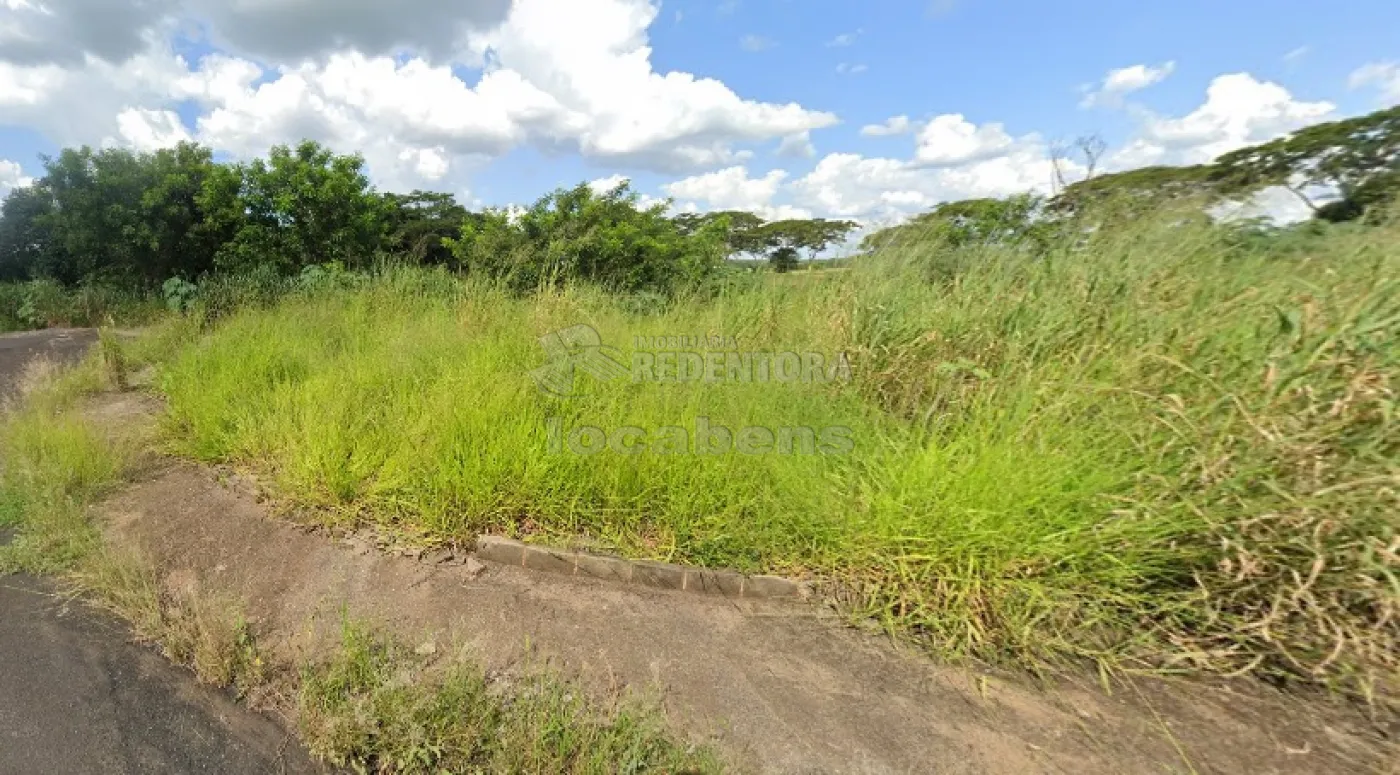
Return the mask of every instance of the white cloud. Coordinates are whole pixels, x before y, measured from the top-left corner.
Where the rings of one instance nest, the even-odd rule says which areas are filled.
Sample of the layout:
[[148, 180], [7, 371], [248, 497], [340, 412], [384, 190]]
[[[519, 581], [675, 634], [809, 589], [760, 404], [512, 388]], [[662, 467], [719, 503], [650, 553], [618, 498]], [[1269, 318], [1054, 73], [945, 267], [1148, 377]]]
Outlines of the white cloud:
[[25, 175], [19, 163], [0, 158], [0, 199], [6, 196], [13, 190], [31, 184], [33, 179]]
[[782, 157], [799, 158], [812, 158], [817, 153], [811, 139], [810, 132], [803, 131], [783, 138], [777, 150], [777, 155]]
[[[231, 53], [218, 53], [192, 64], [173, 54], [169, 44], [148, 35], [146, 48], [116, 64], [89, 54], [77, 64], [0, 62], [0, 122], [31, 127], [59, 145], [119, 141], [138, 147], [153, 147], [179, 140], [182, 129], [169, 111], [191, 99], [201, 108], [193, 133], [199, 141], [243, 157], [264, 153], [271, 144], [313, 138], [344, 152], [362, 150], [378, 183], [392, 189], [442, 182], [520, 145], [531, 144], [548, 152], [576, 152], [595, 161], [668, 172], [683, 172], [734, 164], [752, 153], [738, 146], [795, 137], [837, 123], [835, 115], [789, 105], [745, 100], [719, 80], [653, 69], [647, 31], [657, 17], [660, 4], [647, 0], [516, 0], [504, 22], [486, 31], [474, 29], [472, 13], [454, 12], [466, 31], [455, 43], [463, 60], [485, 66], [478, 83], [468, 84], [454, 67], [426, 56], [384, 56], [352, 50], [270, 66]], [[359, 0], [345, 7], [352, 19], [330, 25], [345, 43], [372, 49], [378, 44], [358, 33], [382, 12]], [[299, 0], [272, 8], [271, 0], [241, 0], [231, 8], [264, 21], [299, 8], [309, 18], [322, 18], [324, 0]], [[313, 50], [321, 44], [309, 38], [298, 43], [268, 41], [269, 49]]]
[[1351, 73], [1348, 83], [1351, 89], [1370, 87], [1378, 89], [1379, 93], [1378, 99], [1385, 105], [1400, 103], [1400, 62], [1389, 61], [1368, 64]]
[[1013, 144], [1013, 140], [999, 123], [992, 123], [976, 126], [959, 113], [936, 116], [918, 134], [915, 158], [919, 163], [931, 166], [953, 166], [981, 160], [1004, 154]]
[[836, 73], [842, 75], [855, 75], [863, 73], [868, 70], [868, 65], [861, 63], [851, 63], [841, 62], [836, 67]]
[[121, 138], [120, 142], [111, 139], [105, 144], [129, 146], [139, 151], [148, 152], [170, 147], [193, 139], [177, 114], [168, 110], [133, 109], [123, 110], [117, 117], [117, 127]]
[[1182, 118], [1163, 118], [1143, 112], [1143, 143], [1160, 149], [1160, 163], [1183, 164], [1206, 163], [1224, 153], [1243, 147], [1267, 141], [1327, 118], [1335, 111], [1335, 105], [1326, 101], [1308, 102], [1297, 100], [1283, 87], [1273, 83], [1260, 81], [1245, 72], [1216, 77], [1208, 87], [1205, 103]]
[[1174, 72], [1176, 66], [1174, 61], [1169, 61], [1159, 66], [1152, 66], [1141, 64], [1112, 70], [1106, 75], [1097, 89], [1090, 87], [1080, 104], [1083, 108], [1102, 107], [1118, 107], [1126, 95], [1145, 89], [1164, 80]]
[[1303, 45], [1289, 51], [1282, 57], [1286, 64], [1295, 65], [1300, 62], [1310, 54], [1312, 50], [1310, 45]]
[[773, 201], [788, 173], [782, 170], [774, 170], [759, 178], [750, 177], [747, 169], [740, 165], [721, 170], [680, 180], [663, 186], [665, 193], [681, 201], [680, 209], [689, 211], [706, 210], [741, 210], [755, 213], [768, 220], [813, 217], [810, 211], [789, 205], [774, 205]]
[[857, 38], [863, 33], [863, 29], [857, 29], [855, 32], [845, 33], [836, 36], [824, 44], [828, 47], [847, 47], [853, 45]]
[[143, 51], [119, 63], [114, 63], [90, 54], [79, 64], [22, 64], [0, 61], [0, 124], [23, 126], [39, 132], [58, 145], [97, 143], [118, 133], [117, 116], [124, 110], [134, 107], [163, 105], [172, 101], [175, 85], [188, 71], [185, 63], [172, 53], [168, 45], [152, 42]]
[[899, 115], [890, 118], [880, 124], [864, 125], [859, 132], [864, 136], [871, 137], [882, 137], [908, 134], [919, 126], [906, 115]]
[[596, 194], [602, 195], [612, 191], [622, 184], [631, 182], [627, 176], [617, 174], [596, 179], [588, 183], [589, 188]]
[[740, 45], [745, 51], [752, 52], [759, 52], [771, 49], [776, 47], [777, 43], [771, 39], [761, 36], [750, 34], [743, 36], [740, 40]]

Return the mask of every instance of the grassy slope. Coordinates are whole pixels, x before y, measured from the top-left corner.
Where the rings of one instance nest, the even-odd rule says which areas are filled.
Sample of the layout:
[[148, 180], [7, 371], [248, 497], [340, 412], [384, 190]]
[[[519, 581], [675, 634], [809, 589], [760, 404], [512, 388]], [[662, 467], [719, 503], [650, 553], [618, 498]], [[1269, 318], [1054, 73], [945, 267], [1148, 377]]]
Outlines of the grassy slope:
[[[946, 652], [1028, 658], [1088, 655], [1222, 671], [1257, 669], [1391, 693], [1397, 671], [1395, 379], [1400, 315], [1397, 229], [1346, 230], [1292, 244], [1242, 242], [1221, 229], [1153, 223], [1094, 235], [1087, 246], [1036, 257], [1001, 251], [949, 252], [933, 246], [883, 255], [822, 282], [776, 282], [643, 315], [620, 300], [583, 289], [519, 300], [433, 274], [399, 272], [360, 289], [285, 302], [274, 310], [239, 313], [178, 354], [163, 371], [173, 440], [194, 457], [254, 465], [274, 474], [286, 497], [342, 521], [371, 521], [432, 540], [503, 530], [552, 542], [579, 537], [638, 556], [813, 576], [837, 582], [850, 607]], [[588, 397], [561, 402], [538, 393], [527, 372], [543, 362], [538, 336], [585, 322], [626, 353], [636, 335], [710, 333], [737, 337], [742, 349], [851, 352], [856, 376], [850, 386], [594, 384]], [[544, 424], [551, 415], [604, 427], [690, 425], [698, 415], [728, 426], [851, 426], [858, 449], [847, 457], [554, 455], [548, 451]]]

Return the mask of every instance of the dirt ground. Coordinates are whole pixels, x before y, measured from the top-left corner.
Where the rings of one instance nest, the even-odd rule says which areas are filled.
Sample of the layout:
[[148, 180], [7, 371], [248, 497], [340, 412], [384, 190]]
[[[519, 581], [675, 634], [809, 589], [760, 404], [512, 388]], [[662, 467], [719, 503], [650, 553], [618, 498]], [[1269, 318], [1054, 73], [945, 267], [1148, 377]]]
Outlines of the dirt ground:
[[[337, 626], [343, 612], [380, 623], [414, 642], [468, 643], [490, 670], [508, 669], [523, 659], [546, 660], [601, 692], [623, 686], [659, 689], [672, 724], [695, 738], [714, 742], [739, 769], [767, 772], [947, 773], [1341, 773], [1397, 771], [1379, 752], [1378, 729], [1360, 714], [1317, 697], [1297, 698], [1251, 680], [1204, 682], [1135, 681], [1105, 693], [1091, 678], [1040, 689], [1025, 678], [944, 666], [874, 634], [856, 631], [817, 605], [730, 600], [489, 566], [484, 574], [382, 553], [362, 539], [335, 539], [270, 516], [246, 481], [204, 468], [165, 460], [102, 509], [111, 540], [137, 549], [159, 564], [171, 585], [196, 586], [240, 598], [266, 643], [300, 655]], [[138, 421], [156, 408], [150, 400], [128, 396], [103, 399], [91, 412], [115, 425]]]

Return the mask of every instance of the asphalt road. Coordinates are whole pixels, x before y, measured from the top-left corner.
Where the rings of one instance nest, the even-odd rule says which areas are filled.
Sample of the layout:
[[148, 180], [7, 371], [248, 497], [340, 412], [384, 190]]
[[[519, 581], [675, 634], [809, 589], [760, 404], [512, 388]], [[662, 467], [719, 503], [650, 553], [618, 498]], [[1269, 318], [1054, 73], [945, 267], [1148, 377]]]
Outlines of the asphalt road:
[[[279, 725], [243, 708], [223, 693], [199, 686], [189, 672], [176, 667], [149, 649], [131, 643], [121, 622], [61, 596], [50, 581], [23, 576], [0, 576], [0, 775], [47, 775], [51, 773], [283, 773], [319, 771]], [[51, 331], [0, 336], [0, 394], [11, 392], [27, 361], [41, 354], [76, 360], [96, 338], [91, 331]], [[9, 539], [0, 531], [0, 544]]]

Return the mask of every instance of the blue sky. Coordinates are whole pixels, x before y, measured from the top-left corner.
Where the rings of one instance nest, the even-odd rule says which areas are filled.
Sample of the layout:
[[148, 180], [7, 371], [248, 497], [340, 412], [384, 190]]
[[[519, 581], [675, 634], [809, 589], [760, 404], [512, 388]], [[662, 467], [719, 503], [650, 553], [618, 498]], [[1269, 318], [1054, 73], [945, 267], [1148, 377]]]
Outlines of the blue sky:
[[[308, 0], [297, 4], [170, 0], [94, 15], [91, 0], [0, 5], [0, 189], [40, 172], [39, 156], [66, 144], [124, 145], [146, 150], [187, 138], [207, 143], [228, 158], [248, 158], [275, 144], [312, 136], [343, 151], [363, 151], [381, 187], [447, 189], [477, 204], [525, 203], [554, 186], [627, 177], [647, 197], [673, 197], [681, 209], [742, 207], [770, 215], [830, 215], [882, 222], [908, 216], [945, 199], [1045, 189], [1052, 183], [1048, 157], [1055, 141], [1096, 132], [1110, 145], [1102, 166], [1117, 169], [1152, 163], [1187, 163], [1317, 122], [1400, 102], [1400, 3], [1362, 0], [1330, 14], [1302, 2], [1030, 2], [1026, 0], [666, 0], [488, 0], [469, 4], [416, 0], [379, 4]], [[867, 128], [903, 116], [892, 133]]]

